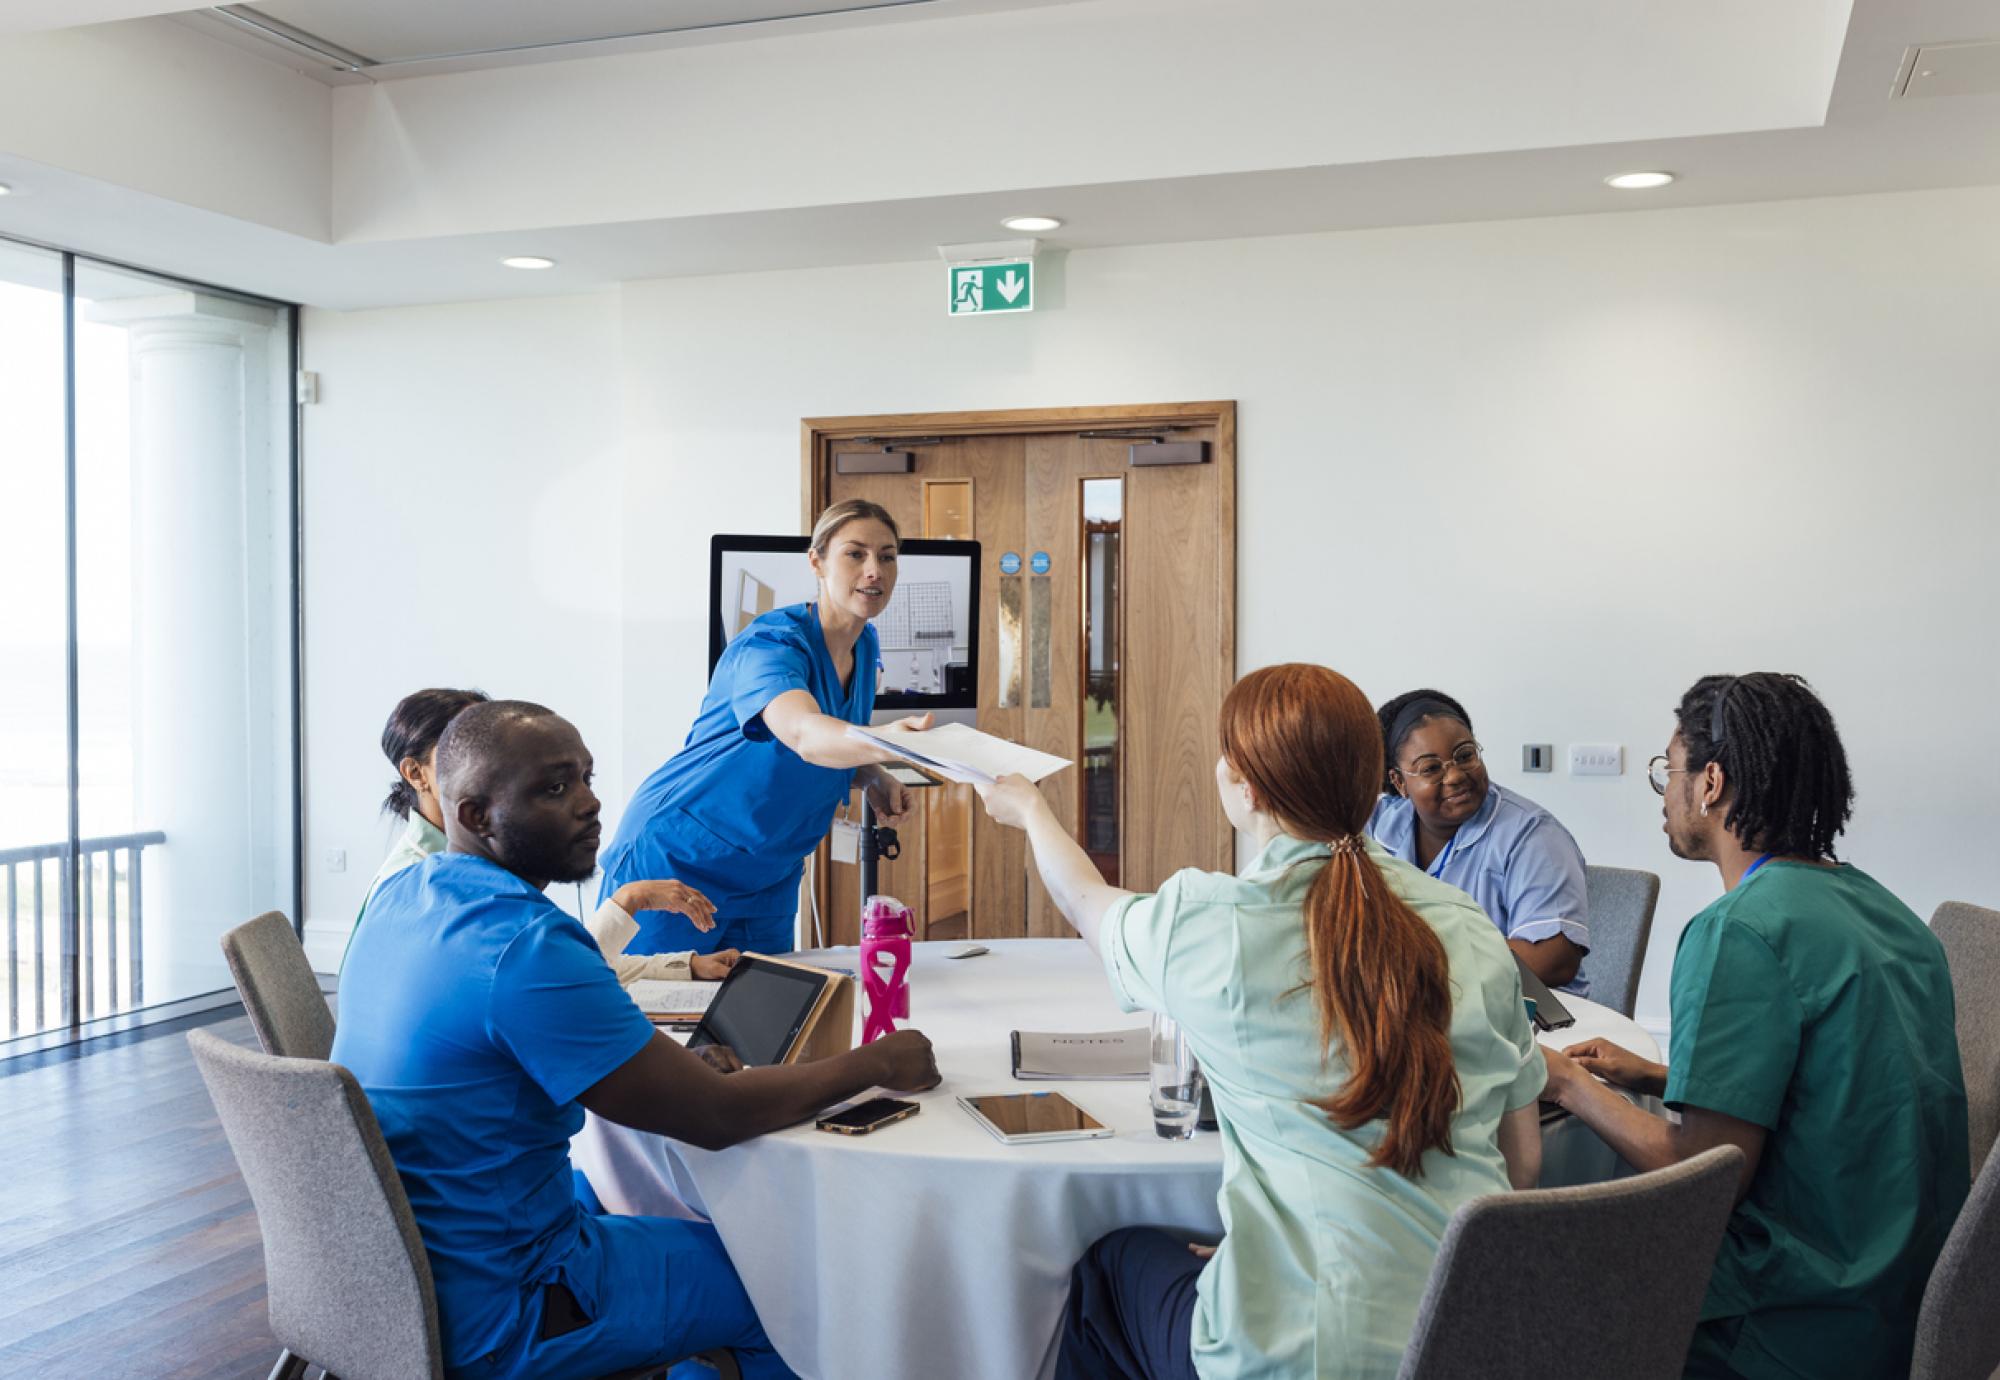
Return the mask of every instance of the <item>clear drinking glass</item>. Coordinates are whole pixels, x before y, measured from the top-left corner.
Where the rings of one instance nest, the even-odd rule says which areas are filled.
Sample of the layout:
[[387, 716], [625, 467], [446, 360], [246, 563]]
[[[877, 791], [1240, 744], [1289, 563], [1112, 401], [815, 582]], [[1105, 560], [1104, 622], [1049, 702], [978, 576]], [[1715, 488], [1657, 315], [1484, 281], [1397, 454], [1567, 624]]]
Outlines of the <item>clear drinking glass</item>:
[[1177, 1021], [1167, 1015], [1155, 1014], [1152, 1019], [1150, 1071], [1151, 1102], [1156, 1134], [1167, 1139], [1188, 1139], [1194, 1136], [1203, 1089], [1203, 1079], [1197, 1062]]

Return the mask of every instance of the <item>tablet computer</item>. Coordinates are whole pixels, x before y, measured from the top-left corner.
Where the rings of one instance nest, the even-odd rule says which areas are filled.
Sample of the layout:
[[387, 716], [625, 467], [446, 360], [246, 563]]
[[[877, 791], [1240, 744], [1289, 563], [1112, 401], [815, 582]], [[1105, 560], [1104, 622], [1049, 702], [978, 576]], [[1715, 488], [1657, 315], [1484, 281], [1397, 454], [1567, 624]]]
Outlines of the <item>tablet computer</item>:
[[799, 965], [744, 954], [716, 990], [688, 1043], [690, 1048], [716, 1043], [729, 1047], [747, 1067], [785, 1063], [817, 1007], [827, 983], [837, 980], [835, 976]]
[[1565, 1028], [1575, 1024], [1575, 1018], [1556, 996], [1516, 952], [1514, 958], [1518, 968], [1524, 997], [1533, 1003], [1532, 1022], [1537, 1029], [1547, 1031]]
[[958, 1104], [1002, 1143], [1017, 1144], [1058, 1140], [1109, 1137], [1114, 1132], [1058, 1091], [957, 1097]]

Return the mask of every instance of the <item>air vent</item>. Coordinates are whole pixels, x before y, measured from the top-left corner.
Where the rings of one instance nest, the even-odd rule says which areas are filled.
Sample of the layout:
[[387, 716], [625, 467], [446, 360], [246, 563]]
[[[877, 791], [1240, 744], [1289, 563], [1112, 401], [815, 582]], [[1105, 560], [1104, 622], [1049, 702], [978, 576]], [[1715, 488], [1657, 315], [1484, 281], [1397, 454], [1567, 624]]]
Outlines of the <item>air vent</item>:
[[1899, 98], [1978, 95], [2000, 92], [2000, 38], [1927, 44], [1910, 48], [1906, 54], [1892, 96]]

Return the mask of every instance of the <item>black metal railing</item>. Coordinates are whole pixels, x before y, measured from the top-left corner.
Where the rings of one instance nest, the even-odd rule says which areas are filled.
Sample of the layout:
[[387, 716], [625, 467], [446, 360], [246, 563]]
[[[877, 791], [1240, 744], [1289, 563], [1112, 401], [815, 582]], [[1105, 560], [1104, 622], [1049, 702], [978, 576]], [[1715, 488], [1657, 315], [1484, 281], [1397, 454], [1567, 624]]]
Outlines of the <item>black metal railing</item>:
[[[0, 850], [0, 872], [4, 872], [5, 969], [0, 969], [10, 1036], [133, 1009], [144, 1002], [142, 851], [165, 843], [165, 833], [154, 831], [81, 840], [78, 847], [78, 898], [68, 901], [70, 846], [66, 841]], [[78, 984], [73, 991], [66, 931], [74, 913]]]

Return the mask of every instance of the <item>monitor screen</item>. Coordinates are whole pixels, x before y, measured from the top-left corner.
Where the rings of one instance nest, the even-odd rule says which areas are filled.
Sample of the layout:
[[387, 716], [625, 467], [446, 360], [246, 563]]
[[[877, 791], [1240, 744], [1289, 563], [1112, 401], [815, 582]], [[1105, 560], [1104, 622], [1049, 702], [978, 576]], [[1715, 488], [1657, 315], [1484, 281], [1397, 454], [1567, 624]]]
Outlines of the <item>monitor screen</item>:
[[[978, 683], [978, 542], [910, 538], [901, 544], [897, 562], [897, 584], [886, 609], [874, 620], [881, 651], [876, 697], [876, 709], [916, 713], [929, 709], [975, 709]], [[807, 559], [808, 538], [725, 534], [711, 538], [710, 671], [728, 643], [764, 612], [817, 598], [818, 586]]]

